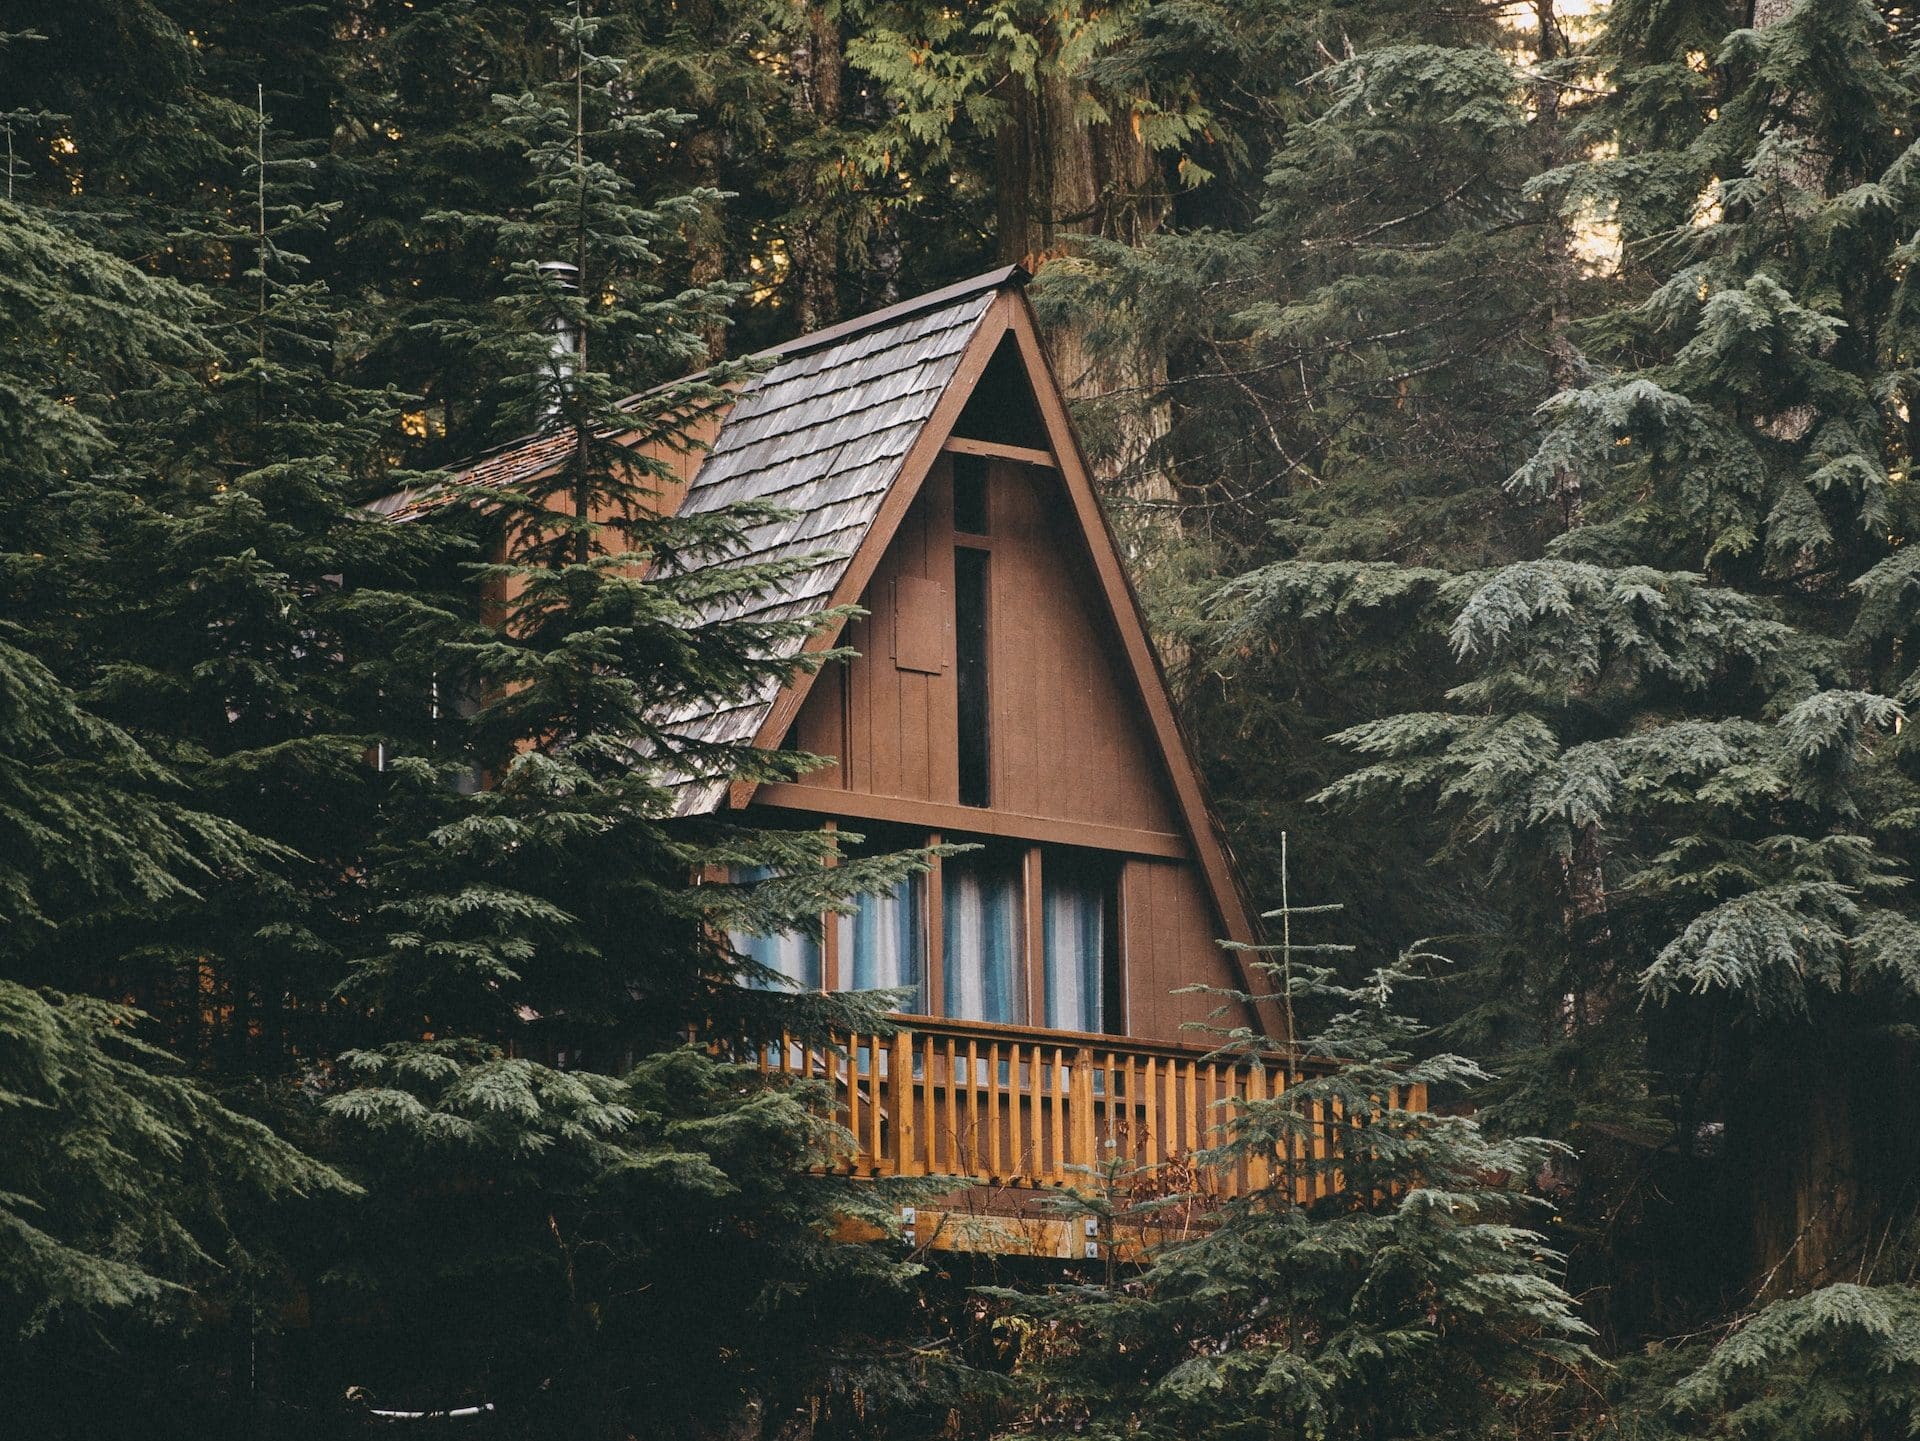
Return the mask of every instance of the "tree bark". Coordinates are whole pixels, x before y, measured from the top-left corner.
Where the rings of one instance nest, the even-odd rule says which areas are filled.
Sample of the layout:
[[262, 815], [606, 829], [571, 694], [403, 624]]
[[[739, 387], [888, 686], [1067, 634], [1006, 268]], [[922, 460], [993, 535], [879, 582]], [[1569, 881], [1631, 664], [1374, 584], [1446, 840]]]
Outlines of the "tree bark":
[[[724, 226], [720, 215], [710, 211], [694, 224], [689, 235], [690, 264], [689, 277], [694, 285], [708, 284], [725, 278], [729, 266]], [[718, 186], [720, 180], [721, 138], [715, 128], [703, 127], [690, 134], [687, 151], [696, 181], [700, 185]], [[727, 355], [728, 336], [726, 327], [717, 318], [704, 325], [703, 336], [707, 362], [715, 363]]]
[[[1548, 212], [1543, 227], [1543, 257], [1548, 280], [1547, 353], [1549, 379], [1557, 391], [1575, 389], [1581, 382], [1583, 366], [1571, 338], [1573, 259], [1566, 216]], [[1556, 0], [1534, 0], [1536, 23], [1536, 58], [1542, 75], [1535, 89], [1535, 124], [1541, 152], [1541, 173], [1551, 172], [1565, 162], [1561, 116], [1561, 90], [1548, 69], [1563, 53], [1562, 35], [1555, 10]], [[1571, 467], [1560, 467], [1554, 481], [1555, 499], [1561, 510], [1563, 529], [1572, 530], [1583, 523], [1583, 494], [1579, 473]]]
[[1751, 1278], [1756, 1300], [1766, 1302], [1859, 1275], [1871, 1221], [1865, 1176], [1869, 1158], [1863, 1154], [1863, 1105], [1878, 1088], [1864, 1083], [1879, 1068], [1873, 1048], [1861, 1048], [1857, 1016], [1851, 1024], [1770, 1028], [1758, 1037], [1729, 1122], [1750, 1197]]
[[[1135, 131], [1133, 103], [1128, 96], [1099, 96], [1109, 119], [1089, 123], [1079, 114], [1090, 93], [1077, 78], [1044, 71], [1029, 83], [1010, 77], [1004, 82], [1012, 113], [996, 137], [998, 169], [998, 250], [1002, 263], [1018, 263], [1037, 274], [1045, 264], [1070, 257], [1081, 237], [1093, 236], [1132, 245], [1142, 243], [1162, 225], [1171, 204], [1155, 158]], [[1166, 356], [1140, 344], [1125, 352], [1096, 354], [1087, 345], [1088, 324], [1052, 325], [1045, 339], [1054, 368], [1071, 400], [1104, 402], [1093, 465], [1098, 483], [1138, 498], [1170, 499], [1172, 486], [1152, 469], [1152, 448], [1170, 427], [1170, 408], [1163, 397], [1167, 373]]]
[[[1873, 1198], [1866, 1180], [1871, 1157], [1861, 1148], [1870, 1129], [1872, 1097], [1889, 1104], [1893, 1097], [1868, 1079], [1880, 1071], [1884, 1056], [1867, 1039], [1874, 1022], [1843, 998], [1812, 1024], [1765, 1028], [1756, 1038], [1752, 1068], [1729, 1116], [1729, 1133], [1750, 1168], [1752, 1271], [1758, 1298], [1767, 1301], [1853, 1276], [1862, 1258]], [[1817, 419], [1813, 407], [1795, 404], [1767, 418], [1760, 427], [1778, 442], [1802, 440]], [[1823, 162], [1810, 150], [1772, 176], [1777, 184], [1821, 194], [1825, 186]], [[1761, 29], [1787, 19], [1799, 0], [1752, 0], [1751, 26]]]
[[[788, 258], [794, 272], [794, 300], [799, 331], [821, 329], [839, 318], [839, 277], [842, 247], [839, 219], [833, 213], [827, 188], [804, 155], [794, 170], [795, 215], [799, 222], [790, 228], [787, 245]], [[809, 2], [789, 56], [794, 80], [796, 107], [815, 129], [836, 125], [841, 115], [843, 49], [838, 20], [821, 4]]]

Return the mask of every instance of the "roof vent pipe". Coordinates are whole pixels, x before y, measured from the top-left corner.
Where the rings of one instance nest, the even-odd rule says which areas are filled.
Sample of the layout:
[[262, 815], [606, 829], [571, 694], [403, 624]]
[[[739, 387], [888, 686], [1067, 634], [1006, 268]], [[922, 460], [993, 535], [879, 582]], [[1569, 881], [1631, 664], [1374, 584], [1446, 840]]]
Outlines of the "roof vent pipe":
[[[579, 369], [584, 350], [585, 334], [579, 320], [557, 308], [548, 324], [550, 338], [550, 350], [557, 382], [556, 390], [564, 390]], [[544, 292], [550, 287], [556, 288], [563, 296], [571, 297], [579, 292], [580, 268], [566, 261], [548, 260], [539, 262], [537, 268]], [[557, 393], [551, 411], [558, 413]]]

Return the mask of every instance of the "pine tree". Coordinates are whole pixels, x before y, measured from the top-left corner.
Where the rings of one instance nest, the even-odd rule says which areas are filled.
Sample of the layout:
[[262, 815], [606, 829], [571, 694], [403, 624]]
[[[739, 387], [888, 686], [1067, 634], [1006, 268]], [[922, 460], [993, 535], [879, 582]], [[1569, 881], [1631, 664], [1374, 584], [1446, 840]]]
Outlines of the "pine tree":
[[[595, 50], [600, 23], [577, 8], [555, 20], [552, 80], [498, 104], [533, 179], [523, 202], [502, 214], [446, 214], [441, 224], [480, 231], [511, 262], [511, 286], [487, 321], [444, 331], [500, 375], [507, 432], [539, 427], [571, 442], [555, 473], [507, 490], [456, 491], [446, 523], [490, 528], [498, 558], [468, 567], [496, 621], [439, 649], [441, 696], [471, 698], [460, 756], [487, 784], [458, 788], [436, 755], [396, 750], [392, 845], [371, 870], [380, 908], [348, 989], [387, 1038], [343, 1058], [352, 1085], [328, 1103], [365, 1159], [378, 1224], [360, 1233], [347, 1279], [434, 1348], [409, 1348], [358, 1379], [383, 1401], [432, 1407], [487, 1400], [528, 1431], [777, 1428], [808, 1407], [857, 1408], [895, 1343], [862, 1329], [899, 1301], [903, 1267], [877, 1250], [831, 1239], [837, 1216], [883, 1217], [887, 1199], [805, 1173], [835, 1142], [806, 1093], [761, 1080], [759, 1046], [878, 1025], [881, 998], [800, 996], [750, 986], [773, 979], [733, 950], [727, 933], [818, 927], [823, 912], [924, 862], [913, 855], [828, 864], [831, 836], [672, 818], [676, 788], [695, 775], [793, 776], [808, 758], [691, 741], [669, 722], [675, 707], [738, 695], [788, 676], [816, 622], [754, 619], [748, 607], [804, 562], [741, 564], [746, 528], [778, 517], [761, 506], [685, 518], [659, 512], [664, 453], [686, 446], [689, 423], [724, 401], [737, 367], [646, 390], [704, 357], [704, 332], [733, 292], [727, 284], [663, 292], [661, 253], [718, 198], [709, 193], [641, 195], [628, 180], [680, 117], [633, 109], [620, 61]], [[731, 885], [742, 870], [775, 878]]]
[[[219, 844], [154, 835], [150, 870], [180, 873], [177, 885], [142, 884], [137, 906], [105, 892], [63, 931], [58, 965], [33, 980], [150, 1008], [161, 1040], [184, 1056], [197, 1079], [98, 1114], [123, 1126], [152, 1121], [119, 1164], [152, 1170], [151, 1194], [164, 1199], [169, 1175], [211, 1210], [218, 1192], [203, 1170], [224, 1163], [239, 1177], [262, 1173], [236, 1141], [210, 1162], [183, 1138], [223, 1116], [214, 1096], [325, 1155], [313, 1088], [348, 1035], [335, 991], [346, 969], [341, 941], [361, 924], [365, 860], [387, 781], [365, 759], [386, 738], [427, 734], [428, 646], [440, 612], [415, 593], [444, 541], [371, 523], [357, 503], [387, 464], [397, 405], [338, 380], [354, 334], [325, 288], [303, 278], [305, 246], [323, 242], [327, 209], [300, 194], [313, 162], [271, 133], [264, 111], [226, 107], [249, 121], [188, 201], [145, 196], [131, 237], [166, 229], [165, 266], [198, 282], [189, 287], [93, 256], [94, 272], [67, 260], [79, 300], [52, 299], [36, 339], [49, 348], [41, 397], [75, 397], [77, 408], [46, 402], [28, 434], [43, 446], [59, 437], [69, 454], [43, 457], [38, 503], [18, 506], [20, 544], [35, 551], [10, 610], [85, 703], [104, 754], [142, 758], [137, 776]], [[246, 1356], [244, 1371], [199, 1365], [175, 1399], [194, 1415], [271, 1401], [274, 1367], [271, 1316], [298, 1286], [285, 1230], [255, 1252], [201, 1255], [200, 1333], [182, 1344]], [[163, 1380], [171, 1353], [156, 1348], [114, 1361], [115, 1385], [39, 1388], [51, 1414], [81, 1428]], [[115, 1036], [133, 1013], [75, 1003], [58, 1016], [72, 1051], [88, 1036]], [[149, 1056], [130, 1038], [95, 1069], [110, 1080]], [[53, 359], [97, 331], [87, 365]], [[59, 213], [89, 231], [89, 202]], [[224, 1225], [259, 1230], [235, 1205]], [[243, 1136], [265, 1146], [273, 1134], [253, 1122]], [[81, 1369], [50, 1344], [42, 1359]], [[102, 871], [118, 852], [95, 844]], [[276, 1141], [286, 1171], [298, 1154]]]
[[1859, 1272], [1904, 1204], [1902, 1054], [1916, 999], [1907, 880], [1914, 774], [1902, 718], [1910, 608], [1905, 602], [1907, 318], [1904, 238], [1912, 232], [1906, 22], [1865, 4], [1804, 4], [1739, 29], [1722, 6], [1613, 7], [1595, 51], [1613, 76], [1608, 96], [1580, 123], [1592, 157], [1543, 177], [1542, 189], [1618, 220], [1637, 293], [1574, 328], [1593, 373], [1547, 406], [1539, 444], [1508, 485], [1565, 524], [1542, 558], [1476, 574], [1448, 568], [1274, 573], [1249, 584], [1296, 605], [1315, 595], [1445, 635], [1466, 673], [1439, 706], [1354, 727], [1342, 738], [1368, 760], [1327, 798], [1411, 797], [1449, 818], [1453, 844], [1531, 901], [1496, 981], [1515, 1059], [1505, 1115], [1592, 1146], [1612, 1132], [1675, 1157], [1661, 1162], [1689, 1213], [1711, 1223], [1713, 1169], [1724, 1162], [1751, 1203], [1733, 1265], [1706, 1285], [1786, 1294]]
[[[1415, 1060], [1408, 1047], [1418, 1027], [1393, 1009], [1395, 993], [1440, 959], [1417, 951], [1342, 985], [1333, 966], [1305, 961], [1352, 947], [1292, 944], [1293, 926], [1326, 906], [1278, 911], [1287, 939], [1260, 957], [1254, 971], [1286, 995], [1301, 1022], [1321, 1021], [1297, 1049], [1246, 1033], [1222, 1034], [1221, 1052], [1289, 1078], [1271, 1099], [1240, 1103], [1222, 1120], [1228, 1139], [1202, 1160], [1229, 1166], [1255, 1160], [1265, 1181], [1203, 1220], [1190, 1237], [1161, 1244], [1135, 1274], [1117, 1268], [1102, 1282], [1057, 1287], [1037, 1297], [999, 1292], [1030, 1403], [1021, 1434], [1156, 1437], [1358, 1437], [1524, 1434], [1527, 1405], [1588, 1360], [1573, 1302], [1556, 1281], [1559, 1259], [1534, 1225], [1545, 1209], [1526, 1189], [1550, 1148], [1540, 1141], [1493, 1139], [1465, 1116], [1382, 1105], [1421, 1086], [1452, 1102], [1485, 1074], [1459, 1056]], [[1134, 1222], [1150, 1221], [1182, 1198], [1157, 1197], [1123, 1204]], [[1300, 1059], [1337, 1065], [1303, 1077]]]
[[177, 263], [204, 279], [202, 325], [216, 351], [208, 370], [143, 397], [146, 413], [172, 419], [137, 456], [155, 479], [141, 504], [111, 518], [106, 541], [122, 584], [100, 616], [98, 643], [121, 654], [101, 693], [113, 716], [144, 733], [191, 781], [204, 803], [280, 845], [282, 860], [252, 884], [234, 884], [180, 917], [172, 950], [181, 975], [211, 971], [222, 1001], [221, 1024], [198, 1040], [219, 1064], [244, 1074], [322, 1062], [340, 1043], [327, 1017], [347, 967], [341, 939], [359, 926], [367, 848], [378, 833], [386, 777], [365, 762], [375, 748], [430, 738], [431, 647], [454, 626], [430, 588], [448, 563], [445, 537], [377, 525], [358, 506], [370, 488], [408, 478], [389, 466], [403, 397], [355, 386], [341, 374], [359, 342], [350, 317], [324, 285], [307, 277], [309, 248], [324, 246], [333, 205], [308, 198], [313, 147], [277, 136], [264, 109], [254, 109], [220, 201], [172, 237]]
[[[1317, 873], [1357, 878], [1355, 920], [1369, 944], [1393, 950], [1436, 928], [1463, 954], [1490, 962], [1422, 996], [1460, 1025], [1448, 1042], [1476, 1057], [1512, 1056], [1509, 993], [1493, 978], [1537, 951], [1534, 889], [1493, 885], [1426, 812], [1372, 817], [1366, 826], [1331, 825], [1309, 800], [1350, 765], [1328, 734], [1406, 706], [1439, 706], [1458, 676], [1441, 634], [1422, 622], [1435, 587], [1453, 574], [1535, 552], [1551, 518], [1488, 483], [1525, 460], [1538, 404], [1552, 393], [1563, 358], [1546, 342], [1567, 305], [1605, 282], [1567, 254], [1569, 218], [1532, 188], [1583, 83], [1560, 54], [1564, 37], [1551, 5], [1539, 12], [1553, 45], [1508, 26], [1510, 7], [1273, 6], [1234, 72], [1274, 73], [1270, 100], [1236, 127], [1262, 178], [1238, 212], [1219, 194], [1209, 220], [1131, 251], [1105, 246], [1085, 278], [1053, 286], [1054, 306], [1089, 306], [1153, 333], [1172, 357], [1167, 467], [1182, 483], [1162, 518], [1132, 527], [1154, 557], [1145, 591], [1158, 628], [1188, 662], [1176, 671], [1239, 853], [1254, 879], [1271, 885], [1283, 831]], [[1566, 1118], [1533, 1113], [1515, 1125], [1560, 1134]]]
[[1523, 459], [1534, 407], [1554, 386], [1537, 335], [1549, 326], [1563, 224], [1527, 191], [1544, 146], [1538, 96], [1568, 79], [1563, 62], [1540, 63], [1495, 7], [1272, 5], [1232, 28], [1207, 6], [1156, 7], [1120, 56], [1137, 70], [1188, 76], [1207, 128], [1182, 147], [1208, 178], [1179, 199], [1173, 226], [1139, 247], [1091, 243], [1088, 266], [1057, 269], [1038, 291], [1046, 314], [1093, 316], [1088, 345], [1128, 344], [1166, 353], [1170, 427], [1150, 463], [1177, 484], [1158, 504], [1117, 504], [1119, 522], [1143, 558], [1145, 599], [1176, 666], [1241, 855], [1254, 876], [1271, 883], [1275, 836], [1290, 829], [1320, 871], [1349, 875], [1389, 868], [1393, 883], [1369, 887], [1358, 918], [1374, 942], [1391, 949], [1439, 923], [1458, 931], [1495, 929], [1481, 886], [1425, 861], [1429, 839], [1400, 825], [1349, 850], [1350, 833], [1312, 823], [1299, 804], [1345, 764], [1323, 736], [1418, 693], [1438, 697], [1448, 683], [1446, 654], [1416, 627], [1364, 625], [1365, 610], [1305, 608], [1282, 621], [1238, 588], [1216, 598], [1220, 578], [1285, 562], [1473, 566], [1537, 545], [1540, 519], [1484, 482]]
[[226, 878], [256, 875], [278, 861], [277, 847], [205, 806], [186, 778], [101, 713], [98, 689], [111, 660], [88, 643], [113, 577], [96, 573], [106, 556], [99, 518], [139, 502], [122, 470], [129, 397], [200, 364], [208, 350], [190, 294], [101, 253], [31, 209], [0, 204], [0, 390], [17, 420], [0, 439], [0, 862], [0, 1111], [8, 1140], [0, 1167], [0, 1326], [9, 1347], [24, 1334], [40, 1339], [12, 1355], [8, 1369], [44, 1379], [46, 1363], [84, 1350], [90, 1327], [121, 1335], [184, 1318], [197, 1288], [210, 1297], [258, 1238], [247, 1198], [348, 1188], [344, 1179], [222, 1100], [143, 1035], [152, 1028], [111, 986], [111, 972], [150, 932], [152, 913], [197, 904]]

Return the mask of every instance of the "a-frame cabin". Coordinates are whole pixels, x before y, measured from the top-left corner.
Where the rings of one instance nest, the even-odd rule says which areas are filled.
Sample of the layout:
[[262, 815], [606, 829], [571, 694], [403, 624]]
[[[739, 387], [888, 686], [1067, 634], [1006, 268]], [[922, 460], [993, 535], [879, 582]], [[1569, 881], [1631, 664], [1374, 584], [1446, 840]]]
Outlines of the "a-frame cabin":
[[[1269, 1094], [1282, 1076], [1210, 1058], [1187, 1024], [1217, 1017], [1219, 999], [1183, 987], [1246, 988], [1236, 952], [1219, 944], [1256, 935], [1023, 293], [1024, 273], [1008, 267], [780, 346], [711, 430], [709, 450], [674, 459], [685, 482], [661, 501], [689, 513], [750, 499], [778, 505], [792, 517], [752, 532], [747, 561], [826, 555], [761, 608], [796, 617], [854, 604], [866, 613], [812, 640], [859, 653], [779, 688], [671, 718], [690, 735], [808, 751], [833, 760], [798, 783], [691, 782], [681, 788], [682, 814], [744, 808], [863, 833], [879, 848], [961, 841], [979, 844], [810, 937], [740, 938], [738, 943], [803, 987], [908, 987], [918, 997], [896, 1036], [851, 1038], [838, 1056], [792, 1047], [767, 1064], [829, 1078], [856, 1146], [845, 1165], [856, 1174], [949, 1175], [993, 1183], [915, 1218], [924, 1241], [1078, 1257], [1095, 1245], [1041, 1214], [1032, 1198], [1118, 1162], [1182, 1166], [1219, 1136], [1231, 1098]], [[559, 463], [564, 437], [510, 446], [464, 472], [467, 483], [520, 483]], [[434, 497], [398, 494], [376, 507], [398, 519], [422, 512]], [[1225, 1020], [1274, 1031], [1278, 1012], [1231, 1007]], [[1261, 1180], [1245, 1166], [1208, 1184], [1223, 1192]]]

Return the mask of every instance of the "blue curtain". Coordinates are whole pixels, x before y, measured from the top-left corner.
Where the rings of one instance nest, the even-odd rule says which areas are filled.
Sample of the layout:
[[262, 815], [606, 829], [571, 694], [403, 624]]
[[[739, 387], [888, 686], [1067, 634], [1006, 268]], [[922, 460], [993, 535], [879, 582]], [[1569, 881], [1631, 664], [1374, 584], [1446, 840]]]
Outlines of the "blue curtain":
[[1094, 1032], [1103, 1030], [1103, 987], [1106, 950], [1106, 887], [1098, 881], [1044, 866], [1043, 893], [1046, 1025], [1050, 1028]]
[[[819, 943], [806, 933], [789, 931], [773, 935], [754, 935], [730, 931], [729, 939], [736, 950], [779, 974], [792, 990], [818, 990], [822, 983], [822, 963]], [[774, 873], [764, 866], [734, 869], [730, 877], [735, 883], [744, 884], [769, 878]], [[760, 980], [753, 983], [761, 987], [770, 987], [776, 983]]]
[[922, 915], [922, 877], [915, 875], [904, 879], [889, 891], [860, 896], [856, 914], [840, 918], [840, 972], [844, 988], [857, 990], [906, 989], [911, 992], [902, 1005], [907, 1012], [919, 1013], [925, 1010], [924, 975], [925, 949]]
[[1008, 1023], [1025, 1021], [1025, 990], [1022, 957], [1020, 886], [1018, 872], [1013, 866], [968, 855], [945, 861], [942, 872], [942, 903], [944, 944], [944, 1013], [952, 1018]]

